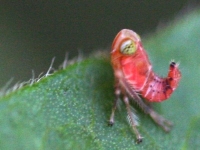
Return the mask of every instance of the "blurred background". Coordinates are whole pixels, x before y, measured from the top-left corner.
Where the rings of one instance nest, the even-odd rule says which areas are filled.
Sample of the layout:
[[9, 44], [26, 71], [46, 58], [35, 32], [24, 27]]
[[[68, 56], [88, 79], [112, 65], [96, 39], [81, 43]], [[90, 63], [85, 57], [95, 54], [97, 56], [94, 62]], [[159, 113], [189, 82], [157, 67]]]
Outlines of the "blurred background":
[[6, 82], [12, 78], [14, 78], [13, 84], [19, 81], [24, 81], [30, 79], [32, 75], [32, 70], [34, 70], [36, 77], [42, 72], [46, 72], [54, 55], [56, 58], [53, 68], [57, 68], [63, 61], [67, 51], [69, 54], [69, 59], [74, 57], [81, 53], [86, 56], [92, 52], [99, 50], [109, 50], [113, 39], [119, 30], [126, 28], [133, 29], [142, 36], [155, 32], [158, 28], [166, 25], [187, 11], [191, 10], [200, 4], [199, 0], [162, 0], [158, 1], [154, 0], [135, 0], [125, 1], [103, 0], [99, 1], [89, 0], [85, 1], [81, 0], [71, 1], [67, 0], [55, 1], [35, 1], [27, 0], [23, 2], [21, 1], [1, 1], [0, 4], [0, 87], [6, 84]]

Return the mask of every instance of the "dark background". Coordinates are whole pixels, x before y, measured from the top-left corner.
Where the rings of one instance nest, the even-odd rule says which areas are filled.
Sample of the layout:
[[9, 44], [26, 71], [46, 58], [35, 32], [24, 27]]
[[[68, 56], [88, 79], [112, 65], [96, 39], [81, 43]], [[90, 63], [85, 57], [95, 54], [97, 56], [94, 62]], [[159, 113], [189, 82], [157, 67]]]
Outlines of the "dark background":
[[14, 77], [14, 82], [28, 80], [32, 75], [32, 68], [37, 76], [42, 72], [46, 72], [50, 64], [52, 58], [56, 55], [56, 60], [54, 66], [56, 69], [63, 61], [67, 51], [70, 59], [76, 56], [81, 52], [85, 56], [93, 51], [109, 49], [113, 39], [119, 30], [125, 28], [129, 28], [134, 30], [141, 35], [144, 36], [149, 33], [155, 32], [158, 27], [165, 25], [174, 20], [183, 13], [199, 5], [199, 2], [192, 0], [140, 0], [121, 1], [103, 0], [96, 1], [92, 0], [68, 1], [69, 0], [61, 1], [24, 1], [10, 1], [0, 2], [0, 88], [10, 79]]

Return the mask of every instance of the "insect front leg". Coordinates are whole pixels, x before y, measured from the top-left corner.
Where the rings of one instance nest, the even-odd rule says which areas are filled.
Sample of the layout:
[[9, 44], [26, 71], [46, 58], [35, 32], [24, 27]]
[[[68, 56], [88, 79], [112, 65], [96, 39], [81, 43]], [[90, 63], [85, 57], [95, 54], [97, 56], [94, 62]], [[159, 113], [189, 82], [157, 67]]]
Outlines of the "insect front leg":
[[117, 108], [117, 104], [119, 100], [121, 92], [118, 82], [115, 86], [115, 97], [112, 109], [112, 112], [109, 120], [108, 125], [111, 126], [114, 124], [114, 120], [115, 112]]
[[139, 132], [136, 127], [137, 125], [137, 120], [135, 120], [132, 113], [133, 113], [131, 110], [131, 109], [128, 97], [126, 96], [124, 96], [123, 100], [126, 106], [127, 111], [130, 123], [134, 132], [136, 136], [136, 143], [141, 143], [142, 141], [142, 137], [140, 133]]

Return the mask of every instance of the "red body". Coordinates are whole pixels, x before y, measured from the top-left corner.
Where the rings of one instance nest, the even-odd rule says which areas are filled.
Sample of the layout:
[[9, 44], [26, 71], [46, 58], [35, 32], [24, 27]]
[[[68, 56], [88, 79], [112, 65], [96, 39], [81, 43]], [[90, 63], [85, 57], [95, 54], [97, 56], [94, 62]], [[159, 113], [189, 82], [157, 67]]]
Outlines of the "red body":
[[[168, 99], [172, 93], [177, 87], [181, 77], [181, 74], [178, 68], [178, 66], [175, 62], [171, 62], [168, 74], [166, 78], [163, 78], [156, 75], [152, 70], [152, 66], [146, 53], [142, 45], [140, 37], [134, 32], [132, 30], [124, 29], [117, 34], [117, 35], [114, 40], [112, 45], [111, 60], [114, 71], [116, 82], [119, 82], [120, 86], [124, 92], [125, 91], [126, 91], [128, 85], [133, 90], [140, 94], [144, 98], [148, 101], [155, 102], [159, 102]], [[134, 53], [132, 54], [126, 54], [122, 53], [120, 49], [122, 44], [127, 41], [132, 41], [136, 49]]]

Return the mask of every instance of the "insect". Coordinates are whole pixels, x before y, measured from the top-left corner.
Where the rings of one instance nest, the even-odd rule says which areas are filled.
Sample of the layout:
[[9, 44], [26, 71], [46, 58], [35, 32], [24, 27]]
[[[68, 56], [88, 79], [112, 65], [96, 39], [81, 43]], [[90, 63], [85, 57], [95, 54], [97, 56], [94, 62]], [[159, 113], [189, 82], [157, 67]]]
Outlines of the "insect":
[[163, 78], [158, 76], [153, 72], [151, 63], [150, 62], [148, 56], [143, 47], [139, 35], [133, 31], [128, 29], [122, 29], [116, 36], [113, 42], [112, 46], [111, 57], [111, 61], [114, 72], [115, 80], [115, 98], [113, 107], [109, 122], [111, 126], [114, 124], [114, 116], [118, 101], [122, 95], [127, 111], [129, 120], [133, 130], [136, 136], [136, 142], [138, 143], [142, 142], [142, 137], [137, 128], [137, 121], [134, 117], [130, 104], [129, 99], [130, 98], [147, 114], [161, 127], [162, 127], [164, 131], [169, 132], [173, 124], [169, 121], [164, 118], [155, 111], [153, 109], [149, 104], [149, 102], [161, 102], [169, 98], [172, 93], [176, 89], [181, 78], [181, 72], [179, 71], [178, 64], [173, 61], [170, 63], [167, 77]]

